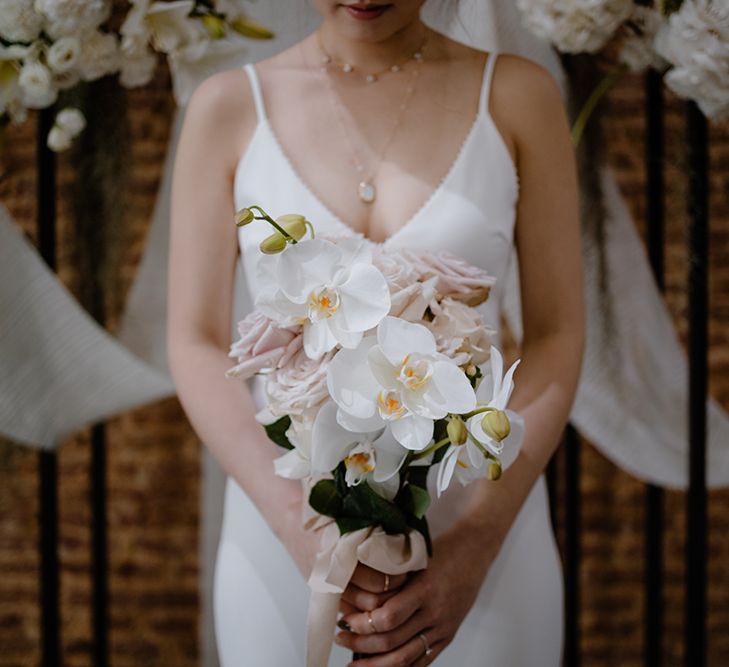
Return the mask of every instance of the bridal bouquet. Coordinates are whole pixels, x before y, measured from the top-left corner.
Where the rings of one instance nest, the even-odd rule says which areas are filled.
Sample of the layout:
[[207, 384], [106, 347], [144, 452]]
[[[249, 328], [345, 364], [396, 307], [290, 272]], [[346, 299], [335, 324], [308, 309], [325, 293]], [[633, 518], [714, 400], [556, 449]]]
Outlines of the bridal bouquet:
[[[258, 416], [272, 441], [288, 450], [274, 462], [277, 475], [305, 481], [314, 515], [312, 528], [324, 528], [322, 547], [309, 582], [314, 591], [327, 599], [312, 600], [311, 620], [322, 625], [323, 643], [330, 645], [339, 597], [360, 560], [390, 575], [424, 568], [432, 548], [425, 514], [430, 503], [426, 477], [431, 467], [437, 467], [436, 494], [444, 492], [455, 477], [462, 485], [481, 478], [495, 480], [516, 457], [523, 433], [523, 418], [507, 408], [518, 360], [504, 373], [502, 355], [490, 342], [495, 332], [486, 326], [475, 307], [487, 300], [494, 278], [448, 252], [422, 253], [407, 249], [389, 249], [356, 235], [334, 238], [315, 237], [313, 225], [301, 215], [285, 215], [274, 220], [257, 205], [237, 212], [239, 227], [261, 220], [275, 229], [260, 245], [259, 285], [254, 311], [238, 324], [239, 337], [229, 351], [239, 361], [225, 375], [245, 379], [256, 373], [264, 374], [268, 405]], [[311, 664], [324, 664], [323, 653], [312, 650]], [[318, 630], [310, 633], [310, 644], [315, 641]]]

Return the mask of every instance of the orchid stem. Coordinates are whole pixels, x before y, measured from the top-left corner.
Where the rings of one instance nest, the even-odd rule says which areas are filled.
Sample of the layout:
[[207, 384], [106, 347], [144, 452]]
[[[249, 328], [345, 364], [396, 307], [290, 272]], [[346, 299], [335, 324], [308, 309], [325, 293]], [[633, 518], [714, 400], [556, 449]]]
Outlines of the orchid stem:
[[572, 140], [574, 147], [578, 146], [589, 118], [600, 100], [607, 92], [620, 78], [628, 68], [626, 64], [621, 64], [611, 71], [607, 73], [594, 89], [580, 111], [572, 129]]
[[294, 238], [287, 232], [276, 222], [260, 207], [256, 205], [252, 205], [254, 206], [247, 207], [251, 210], [255, 210], [259, 211], [261, 215], [256, 217], [256, 219], [261, 220], [265, 220], [275, 228], [286, 240], [296, 244], [297, 240]]
[[418, 453], [413, 456], [413, 460], [418, 460], [426, 457], [430, 454], [435, 452], [446, 444], [450, 444], [450, 439], [447, 437], [444, 438]]

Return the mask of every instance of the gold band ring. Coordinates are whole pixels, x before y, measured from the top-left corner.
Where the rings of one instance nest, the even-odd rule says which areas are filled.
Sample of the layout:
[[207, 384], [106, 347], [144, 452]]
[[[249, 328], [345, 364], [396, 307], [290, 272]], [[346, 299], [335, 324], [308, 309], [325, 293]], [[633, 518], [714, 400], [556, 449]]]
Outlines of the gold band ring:
[[378, 632], [374, 624], [371, 613], [370, 611], [367, 611], [367, 616], [369, 625], [372, 629], [372, 633], [376, 633]]
[[429, 656], [433, 653], [433, 649], [430, 646], [426, 636], [422, 632], [418, 634], [418, 636], [422, 641], [424, 646], [425, 651], [424, 654], [425, 656]]
[[383, 592], [388, 592], [388, 591], [390, 587], [390, 578], [389, 574], [385, 573], [384, 576], [385, 577], [384, 584]]

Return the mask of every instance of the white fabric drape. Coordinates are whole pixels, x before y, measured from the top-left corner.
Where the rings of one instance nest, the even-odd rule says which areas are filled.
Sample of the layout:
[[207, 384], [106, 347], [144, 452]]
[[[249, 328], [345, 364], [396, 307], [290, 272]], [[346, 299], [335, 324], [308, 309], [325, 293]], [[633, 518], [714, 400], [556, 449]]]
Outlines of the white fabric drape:
[[[180, 111], [174, 120], [170, 146], [144, 256], [131, 291], [117, 339], [96, 325], [51, 273], [2, 207], [0, 214], [0, 434], [33, 446], [52, 447], [64, 436], [94, 421], [174, 393], [166, 366], [165, 346], [167, 246], [171, 169], [182, 116]], [[587, 245], [584, 250], [588, 338], [582, 373], [571, 420], [605, 455], [637, 478], [663, 486], [685, 489], [687, 482], [687, 364], [667, 310], [652, 279], [645, 252], [611, 172], [606, 168], [602, 174], [607, 210], [606, 250], [609, 270], [608, 284], [615, 308], [616, 355], [607, 364], [601, 334], [596, 249]], [[519, 54], [545, 65], [565, 90], [565, 76], [551, 47], [522, 28], [518, 11], [511, 0], [461, 0], [458, 15], [446, 25], [436, 3], [429, 2], [423, 12], [427, 22], [455, 38], [481, 48]], [[203, 447], [203, 487], [201, 543], [203, 603], [203, 665], [216, 665], [210, 606], [210, 587], [220, 521], [224, 475]], [[239, 63], [258, 60], [297, 41], [317, 25], [318, 17], [302, 0], [269, 0], [252, 6], [251, 15], [277, 31], [273, 42], [251, 43]], [[712, 400], [708, 401], [709, 486], [729, 485], [729, 416]], [[514, 252], [502, 309], [518, 341], [522, 335], [517, 257]], [[235, 320], [250, 309], [239, 266], [236, 281]], [[198, 63], [195, 72], [188, 72], [186, 83], [209, 70]]]

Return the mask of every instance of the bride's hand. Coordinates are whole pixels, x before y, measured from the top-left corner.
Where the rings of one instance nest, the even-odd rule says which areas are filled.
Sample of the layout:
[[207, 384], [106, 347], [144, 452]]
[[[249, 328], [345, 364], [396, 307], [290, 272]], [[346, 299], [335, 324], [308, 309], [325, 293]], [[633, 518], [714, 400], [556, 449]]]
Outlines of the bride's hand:
[[[466, 615], [472, 606], [485, 576], [496, 555], [499, 545], [495, 544], [484, 554], [482, 545], [474, 546], [475, 540], [464, 539], [462, 534], [451, 533], [436, 540], [434, 544], [434, 555], [426, 569], [411, 575], [397, 592], [376, 608], [347, 614], [341, 619], [352, 629], [337, 634], [337, 643], [357, 653], [379, 654], [353, 663], [350, 667], [394, 667], [400, 665], [429, 665], [452, 640]], [[432, 652], [425, 656], [426, 644], [421, 635], [422, 632]]]
[[[346, 615], [359, 611], [363, 612], [372, 611], [384, 604], [387, 600], [394, 596], [407, 579], [407, 575], [387, 575], [359, 562], [341, 598], [340, 610]], [[346, 624], [340, 625], [346, 630]]]

